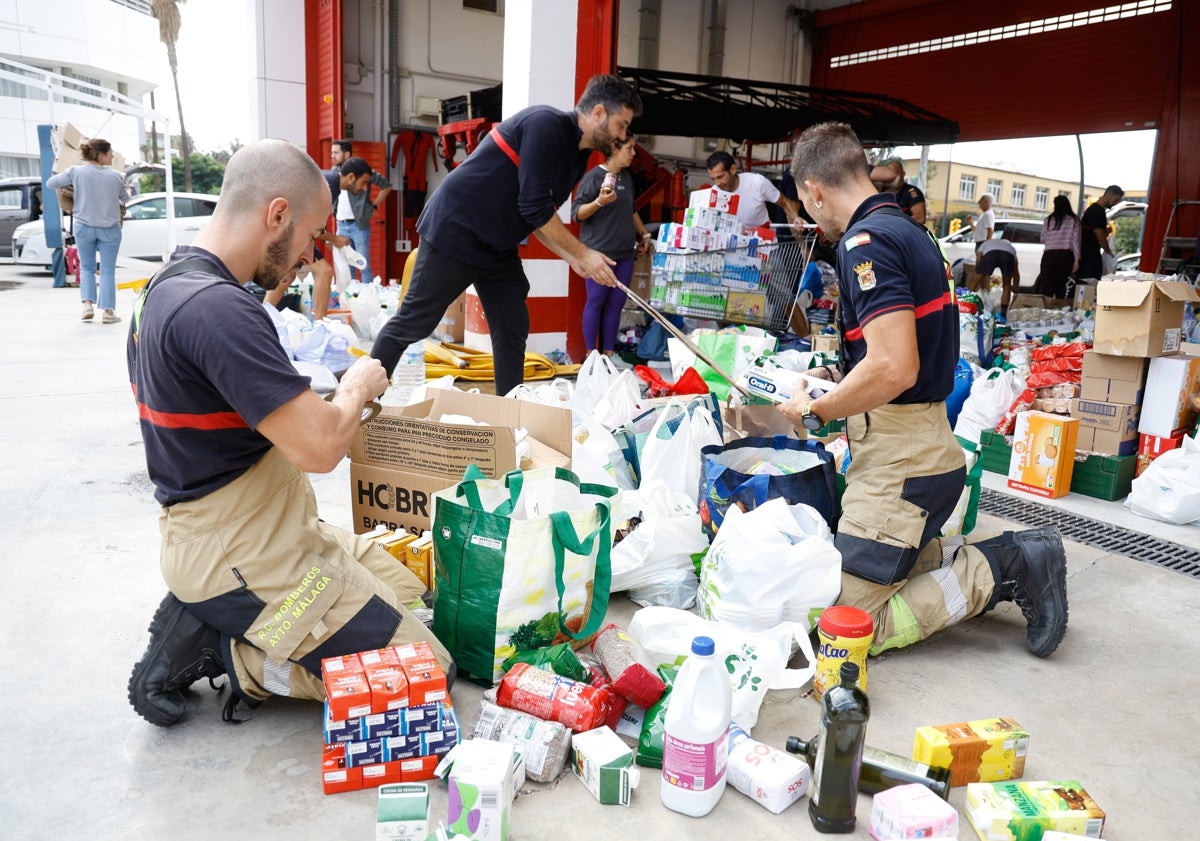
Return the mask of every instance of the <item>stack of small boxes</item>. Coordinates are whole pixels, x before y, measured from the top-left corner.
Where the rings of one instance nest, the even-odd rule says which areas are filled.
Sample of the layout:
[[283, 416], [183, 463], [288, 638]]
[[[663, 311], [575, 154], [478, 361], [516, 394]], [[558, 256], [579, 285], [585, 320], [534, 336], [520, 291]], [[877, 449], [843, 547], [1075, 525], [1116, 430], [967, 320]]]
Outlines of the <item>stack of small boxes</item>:
[[325, 794], [432, 778], [440, 757], [449, 751], [459, 740], [459, 723], [451, 703], [445, 675], [428, 643], [420, 642], [322, 660], [322, 675], [326, 692], [322, 777]]
[[651, 303], [670, 312], [751, 322], [763, 320], [766, 309], [766, 293], [761, 291], [769, 278], [765, 271], [766, 259], [776, 237], [770, 227], [743, 232], [736, 215], [739, 197], [714, 189], [694, 191], [681, 224], [673, 223], [661, 226], [652, 261]]
[[434, 585], [432, 554], [432, 535], [427, 532], [419, 536], [391, 530], [384, 526], [377, 526], [374, 530], [363, 535], [377, 543], [411, 571], [432, 591]]

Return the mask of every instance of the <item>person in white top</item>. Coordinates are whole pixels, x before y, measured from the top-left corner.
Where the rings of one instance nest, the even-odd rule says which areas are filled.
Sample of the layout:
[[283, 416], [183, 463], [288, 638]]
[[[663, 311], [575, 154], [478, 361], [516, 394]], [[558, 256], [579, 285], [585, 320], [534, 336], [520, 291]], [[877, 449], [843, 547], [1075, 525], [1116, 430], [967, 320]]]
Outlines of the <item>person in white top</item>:
[[731, 155], [723, 151], [718, 151], [709, 156], [706, 162], [707, 174], [718, 189], [740, 196], [737, 217], [742, 227], [756, 227], [768, 224], [769, 216], [766, 203], [778, 205], [785, 211], [789, 223], [797, 223], [799, 210], [797, 202], [785, 196], [765, 177], [756, 173], [739, 173], [738, 168]]
[[995, 227], [995, 216], [991, 208], [993, 198], [990, 193], [983, 193], [978, 200], [979, 207], [983, 211], [976, 220], [974, 226], [974, 238], [975, 248], [977, 251], [982, 243], [992, 238]]

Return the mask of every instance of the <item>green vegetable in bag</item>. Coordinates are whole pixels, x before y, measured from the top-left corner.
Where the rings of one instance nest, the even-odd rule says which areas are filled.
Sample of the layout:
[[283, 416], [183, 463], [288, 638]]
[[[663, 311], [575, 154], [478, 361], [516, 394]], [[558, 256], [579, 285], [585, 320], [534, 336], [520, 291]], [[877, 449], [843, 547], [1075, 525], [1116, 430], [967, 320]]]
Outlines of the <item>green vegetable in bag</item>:
[[674, 681], [678, 672], [679, 666], [660, 666], [657, 670], [659, 675], [666, 684], [666, 689], [660, 699], [645, 711], [638, 749], [635, 759], [637, 765], [654, 768], [661, 768], [664, 748], [664, 722]]
[[559, 675], [584, 683], [588, 682], [588, 671], [581, 663], [569, 643], [562, 643], [557, 645], [529, 650], [519, 651], [504, 660], [502, 665], [505, 672], [509, 671], [515, 665], [520, 662], [550, 670]]

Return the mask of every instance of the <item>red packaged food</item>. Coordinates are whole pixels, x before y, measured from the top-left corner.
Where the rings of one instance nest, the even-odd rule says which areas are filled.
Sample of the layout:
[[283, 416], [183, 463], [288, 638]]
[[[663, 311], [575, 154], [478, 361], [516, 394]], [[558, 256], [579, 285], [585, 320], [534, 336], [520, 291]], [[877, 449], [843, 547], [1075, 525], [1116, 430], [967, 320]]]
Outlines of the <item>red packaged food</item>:
[[502, 679], [497, 692], [497, 700], [500, 706], [518, 710], [545, 720], [556, 721], [576, 732], [583, 732], [606, 724], [614, 707], [613, 696], [607, 689], [594, 687], [524, 663], [517, 663]]
[[620, 628], [610, 623], [601, 629], [591, 644], [592, 651], [598, 656], [603, 667], [611, 679], [613, 690], [628, 701], [643, 708], [648, 708], [660, 699], [666, 688], [642, 646]]
[[1034, 387], [1027, 387], [1020, 393], [995, 427], [995, 432], [1002, 435], [1012, 435], [1015, 429], [1016, 415], [1021, 412], [1029, 410], [1037, 397], [1037, 393]]

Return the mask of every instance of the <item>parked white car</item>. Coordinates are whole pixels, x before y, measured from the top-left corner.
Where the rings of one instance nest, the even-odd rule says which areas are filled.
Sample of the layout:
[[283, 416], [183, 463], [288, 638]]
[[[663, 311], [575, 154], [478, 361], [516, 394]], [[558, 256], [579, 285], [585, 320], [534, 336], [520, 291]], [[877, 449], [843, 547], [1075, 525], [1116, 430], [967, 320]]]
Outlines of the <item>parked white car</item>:
[[[148, 193], [132, 197], [127, 204], [122, 229], [122, 239], [117, 260], [134, 259], [159, 262], [165, 258], [167, 249], [166, 198], [165, 193]], [[206, 224], [216, 207], [217, 197], [212, 195], [189, 193], [174, 193], [176, 245], [187, 245], [192, 243]], [[12, 238], [13, 263], [42, 266], [50, 270], [53, 250], [46, 245], [43, 219], [19, 225], [14, 231]]]

